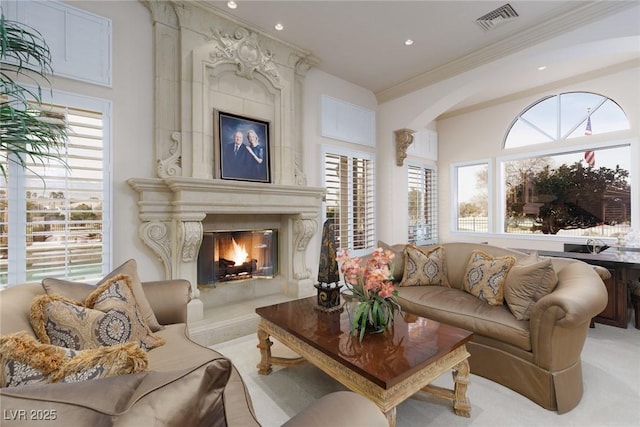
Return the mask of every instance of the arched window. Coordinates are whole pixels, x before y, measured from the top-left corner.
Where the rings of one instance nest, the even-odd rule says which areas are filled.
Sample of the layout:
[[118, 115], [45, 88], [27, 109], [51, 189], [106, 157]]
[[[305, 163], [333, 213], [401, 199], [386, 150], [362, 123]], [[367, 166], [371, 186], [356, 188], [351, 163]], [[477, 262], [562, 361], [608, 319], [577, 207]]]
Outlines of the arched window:
[[505, 137], [504, 148], [512, 148], [564, 140], [579, 137], [629, 129], [629, 123], [625, 113], [617, 103], [603, 95], [587, 92], [569, 92], [544, 98], [526, 109], [514, 120]]
[[571, 236], [614, 237], [619, 234], [625, 234], [630, 230], [631, 208], [631, 195], [630, 172], [632, 165], [630, 144], [616, 140], [610, 142], [600, 137], [597, 144], [591, 144], [586, 137], [583, 144], [562, 144], [563, 140], [629, 129], [629, 122], [624, 112], [616, 102], [604, 96], [587, 92], [570, 92], [544, 98], [523, 111], [513, 122], [504, 141], [504, 149], [554, 142], [553, 148], [510, 156], [500, 162], [503, 185], [503, 232], [521, 234], [546, 234]]

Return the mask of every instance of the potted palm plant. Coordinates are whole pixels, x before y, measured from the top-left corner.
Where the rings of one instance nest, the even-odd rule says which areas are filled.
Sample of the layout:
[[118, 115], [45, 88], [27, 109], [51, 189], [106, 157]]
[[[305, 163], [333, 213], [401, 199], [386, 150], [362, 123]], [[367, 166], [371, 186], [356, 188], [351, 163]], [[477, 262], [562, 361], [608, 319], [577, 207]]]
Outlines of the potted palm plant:
[[7, 173], [6, 166], [11, 162], [28, 169], [30, 164], [37, 162], [43, 163], [49, 159], [64, 163], [59, 156], [67, 136], [67, 128], [64, 115], [53, 112], [42, 105], [42, 83], [49, 84], [48, 76], [52, 74], [50, 50], [42, 35], [35, 29], [19, 22], [6, 20], [4, 14], [0, 14], [0, 171], [6, 179]]

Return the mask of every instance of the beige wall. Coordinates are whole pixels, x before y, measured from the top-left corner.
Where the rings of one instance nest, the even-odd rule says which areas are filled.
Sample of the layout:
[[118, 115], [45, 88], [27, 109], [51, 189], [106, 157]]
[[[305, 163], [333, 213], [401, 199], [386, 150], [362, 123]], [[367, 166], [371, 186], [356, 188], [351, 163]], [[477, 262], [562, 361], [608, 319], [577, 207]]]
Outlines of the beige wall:
[[[532, 148], [502, 150], [502, 144], [506, 133], [513, 119], [530, 105], [542, 98], [554, 94], [571, 91], [581, 91], [592, 92], [604, 95], [616, 101], [627, 114], [631, 129], [604, 136], [600, 135], [573, 139], [563, 142], [563, 146], [584, 147], [584, 144], [591, 144], [611, 140], [632, 141], [635, 157], [632, 161], [632, 169], [636, 171], [640, 170], [640, 161], [638, 147], [640, 132], [640, 67], [635, 66], [622, 69], [617, 69], [594, 78], [578, 79], [572, 83], [552, 87], [518, 98], [476, 110], [442, 119], [437, 122], [439, 138], [439, 203], [440, 237], [442, 241], [460, 240], [487, 241], [492, 243], [514, 247], [557, 250], [562, 248], [562, 242], [545, 236], [540, 239], [515, 239], [507, 236], [485, 235], [475, 237], [469, 234], [451, 233], [450, 214], [452, 208], [450, 186], [450, 172], [452, 164], [480, 159], [491, 159], [494, 163], [493, 168], [496, 176], [499, 165], [496, 159], [502, 156], [524, 152]], [[535, 150], [554, 149], [558, 147], [557, 143], [535, 146]], [[632, 186], [635, 190], [636, 200], [640, 184], [637, 175], [632, 178]], [[638, 224], [638, 209], [634, 209], [633, 223]], [[492, 189], [495, 196], [499, 196], [499, 187], [497, 183]], [[494, 213], [498, 209], [496, 197], [494, 197]], [[495, 214], [492, 218], [497, 221]]]

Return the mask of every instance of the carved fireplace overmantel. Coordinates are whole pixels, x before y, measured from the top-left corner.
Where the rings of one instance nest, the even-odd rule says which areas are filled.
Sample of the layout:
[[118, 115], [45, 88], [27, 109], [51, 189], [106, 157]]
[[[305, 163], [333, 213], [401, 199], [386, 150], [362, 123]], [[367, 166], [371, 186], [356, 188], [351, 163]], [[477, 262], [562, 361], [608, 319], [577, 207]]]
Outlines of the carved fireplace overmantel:
[[[304, 146], [302, 104], [305, 72], [319, 61], [309, 52], [279, 40], [256, 28], [249, 27], [203, 2], [172, 0], [140, 0], [150, 11], [154, 29], [155, 133], [155, 177], [135, 177], [127, 181], [138, 193], [139, 236], [162, 261], [167, 279], [186, 279], [191, 281], [194, 297], [198, 299], [197, 276], [197, 259], [205, 225], [222, 218], [231, 230], [258, 222], [265, 215], [279, 223], [280, 282], [286, 283], [285, 294], [301, 297], [306, 291], [313, 292], [313, 281], [306, 260], [308, 243], [318, 230], [324, 189], [306, 186], [306, 177], [302, 162]], [[216, 154], [216, 144], [220, 144], [214, 128], [214, 112], [224, 112], [269, 122], [271, 183], [220, 180], [220, 160]]]

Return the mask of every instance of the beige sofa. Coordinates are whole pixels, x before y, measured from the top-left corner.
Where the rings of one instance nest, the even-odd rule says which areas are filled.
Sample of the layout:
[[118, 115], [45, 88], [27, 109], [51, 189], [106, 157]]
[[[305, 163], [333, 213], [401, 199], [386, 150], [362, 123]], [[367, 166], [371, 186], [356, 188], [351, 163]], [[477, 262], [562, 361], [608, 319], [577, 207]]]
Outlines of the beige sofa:
[[[573, 409], [579, 402], [583, 393], [583, 387], [580, 356], [592, 318], [605, 308], [607, 301], [607, 292], [601, 279], [592, 267], [580, 261], [552, 257], [551, 262], [558, 279], [557, 285], [552, 292], [538, 300], [532, 308], [530, 320], [517, 320], [506, 304], [492, 306], [463, 290], [463, 280], [472, 251], [478, 250], [494, 256], [512, 255], [521, 262], [528, 254], [490, 245], [467, 243], [445, 243], [446, 271], [450, 286], [420, 286], [398, 287], [400, 304], [405, 311], [472, 331], [475, 335], [468, 345], [471, 372], [499, 383], [525, 396], [545, 408], [563, 413]], [[403, 265], [401, 245], [395, 245], [394, 249], [401, 258], [394, 264]], [[434, 247], [423, 247], [427, 250]]]
[[[197, 344], [189, 339], [186, 322], [187, 304], [190, 299], [190, 285], [186, 280], [165, 281], [142, 283], [142, 288], [158, 321], [165, 328], [154, 333], [163, 338], [166, 343], [148, 352], [148, 371], [138, 373], [71, 383], [39, 384], [0, 388], [0, 408], [4, 416], [2, 426], [27, 426], [39, 422], [51, 426], [83, 425], [88, 426], [259, 426], [246, 386], [233, 364], [221, 354]], [[373, 402], [351, 392], [340, 392], [327, 395], [291, 419], [290, 425], [318, 426], [335, 425], [336, 420], [351, 426], [364, 420], [370, 426], [387, 426], [386, 418]], [[0, 291], [0, 334], [5, 335], [20, 331], [33, 332], [30, 322], [30, 308], [33, 298], [44, 293], [42, 284], [23, 284]], [[89, 293], [94, 286], [84, 285], [89, 288], [71, 290]]]

